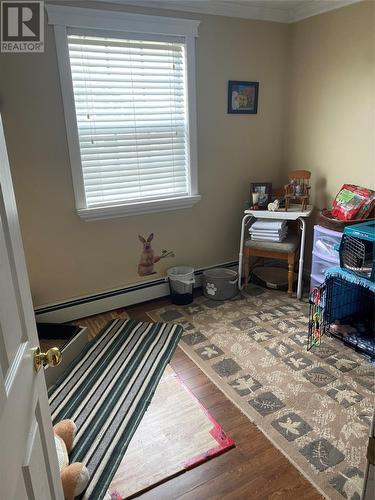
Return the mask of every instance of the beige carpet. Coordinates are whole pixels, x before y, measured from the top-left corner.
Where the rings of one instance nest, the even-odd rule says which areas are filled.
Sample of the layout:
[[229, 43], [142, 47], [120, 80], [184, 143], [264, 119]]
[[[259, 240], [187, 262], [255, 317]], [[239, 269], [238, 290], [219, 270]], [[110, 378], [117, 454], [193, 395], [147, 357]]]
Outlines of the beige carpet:
[[116, 492], [124, 499], [146, 490], [226, 450], [230, 449], [233, 445], [231, 439], [226, 436], [216, 422], [211, 419], [208, 414], [193, 394], [186, 389], [172, 368], [167, 366], [150, 405], [134, 435], [109, 489]]
[[322, 345], [312, 351], [306, 352], [308, 304], [287, 297], [284, 292], [267, 291], [257, 287], [249, 287], [247, 295], [232, 301], [216, 302], [200, 297], [190, 306], [170, 306], [148, 313], [153, 320], [179, 323], [184, 326], [184, 333], [179, 345], [184, 351], [209, 377], [266, 435], [322, 494], [331, 499], [360, 499], [366, 460], [367, 441], [374, 402], [374, 368], [366, 359], [336, 340], [325, 338]]

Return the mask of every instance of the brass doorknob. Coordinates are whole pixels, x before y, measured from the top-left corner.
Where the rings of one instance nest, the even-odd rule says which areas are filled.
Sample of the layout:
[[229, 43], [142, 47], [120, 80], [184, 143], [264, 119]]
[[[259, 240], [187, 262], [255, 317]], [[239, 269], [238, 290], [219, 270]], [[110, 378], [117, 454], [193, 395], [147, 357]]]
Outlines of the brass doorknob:
[[54, 367], [60, 364], [62, 358], [62, 354], [59, 348], [55, 347], [51, 348], [46, 352], [42, 352], [38, 346], [34, 352], [34, 367], [37, 372], [41, 367], [46, 365], [50, 367]]

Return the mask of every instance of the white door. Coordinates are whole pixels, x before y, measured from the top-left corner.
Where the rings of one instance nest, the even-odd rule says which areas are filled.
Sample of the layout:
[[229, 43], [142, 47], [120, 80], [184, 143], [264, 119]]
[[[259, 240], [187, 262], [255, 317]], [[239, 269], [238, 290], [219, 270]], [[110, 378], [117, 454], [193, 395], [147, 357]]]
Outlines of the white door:
[[63, 499], [63, 494], [59, 474], [43, 370], [35, 371], [33, 362], [34, 348], [39, 345], [37, 336], [30, 291], [10, 172], [2, 123], [0, 117], [0, 500], [22, 500], [26, 499], [41, 500]]

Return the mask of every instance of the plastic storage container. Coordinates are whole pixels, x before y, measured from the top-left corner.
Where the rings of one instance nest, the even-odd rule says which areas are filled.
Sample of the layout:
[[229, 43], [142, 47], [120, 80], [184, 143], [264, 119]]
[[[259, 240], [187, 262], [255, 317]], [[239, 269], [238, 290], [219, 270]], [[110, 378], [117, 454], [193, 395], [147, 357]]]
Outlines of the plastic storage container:
[[317, 225], [314, 228], [314, 252], [327, 260], [339, 264], [339, 245], [341, 240], [342, 234], [341, 232], [337, 232]]
[[225, 300], [233, 298], [238, 292], [237, 286], [238, 280], [238, 272], [224, 268], [214, 268], [203, 272], [203, 292], [206, 297], [215, 300]]
[[324, 277], [325, 272], [329, 267], [338, 266], [340, 265], [339, 248], [342, 236], [341, 232], [334, 231], [318, 225], [314, 225], [314, 238], [312, 258], [310, 289], [311, 290], [324, 282], [325, 276]]
[[191, 303], [193, 300], [193, 289], [195, 281], [194, 273], [194, 269], [192, 267], [184, 266], [176, 266], [168, 269], [167, 274], [169, 282], [170, 291], [172, 303], [179, 305], [185, 305]]
[[324, 280], [324, 275], [326, 270], [330, 267], [339, 266], [339, 260], [334, 261], [332, 260], [325, 259], [317, 252], [313, 249], [313, 258], [311, 272], [313, 276], [317, 277], [321, 284]]

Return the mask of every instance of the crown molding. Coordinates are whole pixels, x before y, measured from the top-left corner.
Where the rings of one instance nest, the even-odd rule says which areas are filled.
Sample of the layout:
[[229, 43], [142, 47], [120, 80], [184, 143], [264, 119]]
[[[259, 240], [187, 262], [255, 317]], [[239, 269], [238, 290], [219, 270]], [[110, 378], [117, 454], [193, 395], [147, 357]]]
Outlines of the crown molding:
[[[245, 2], [241, 2], [221, 1], [216, 3], [208, 1], [170, 0], [97, 0], [101, 2], [116, 4], [167, 10], [188, 12], [240, 18], [288, 23], [292, 23], [320, 14], [352, 4], [357, 3], [364, 0], [310, 0], [291, 9], [283, 7], [275, 7], [275, 2], [271, 5], [264, 1], [263, 5], [257, 0]], [[280, 5], [282, 5], [282, 0], [280, 0]]]
[[299, 6], [289, 11], [289, 23], [297, 22], [308, 18], [347, 6], [353, 4], [361, 2], [363, 0], [312, 0], [308, 3], [299, 5]]
[[288, 23], [288, 12], [284, 9], [272, 8], [255, 5], [236, 4], [229, 1], [215, 4], [206, 1], [196, 2], [198, 1], [178, 0], [97, 0], [102, 2], [133, 6], [167, 10], [188, 12], [240, 18], [260, 20], [280, 22]]

